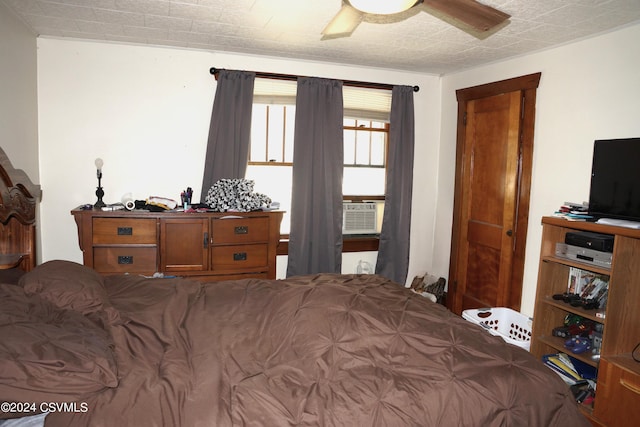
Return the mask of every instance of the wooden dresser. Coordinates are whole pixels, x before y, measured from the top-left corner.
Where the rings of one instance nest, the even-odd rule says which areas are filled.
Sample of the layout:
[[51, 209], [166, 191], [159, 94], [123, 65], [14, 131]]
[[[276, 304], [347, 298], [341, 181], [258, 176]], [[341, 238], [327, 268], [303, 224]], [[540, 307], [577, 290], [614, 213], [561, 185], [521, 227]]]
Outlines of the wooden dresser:
[[204, 213], [87, 210], [75, 209], [71, 211], [78, 226], [79, 244], [82, 251], [84, 264], [103, 274], [128, 273], [150, 275], [158, 271], [167, 275], [185, 276], [202, 281], [221, 280], [253, 277], [276, 279], [276, 254], [280, 233], [280, 223], [284, 212]]

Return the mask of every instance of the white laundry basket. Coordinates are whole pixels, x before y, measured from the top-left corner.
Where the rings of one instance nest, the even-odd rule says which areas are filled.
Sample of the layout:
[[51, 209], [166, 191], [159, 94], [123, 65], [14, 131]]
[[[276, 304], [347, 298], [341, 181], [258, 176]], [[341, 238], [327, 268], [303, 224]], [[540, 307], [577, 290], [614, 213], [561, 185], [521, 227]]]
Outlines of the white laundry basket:
[[530, 347], [532, 324], [532, 319], [516, 311], [509, 308], [483, 308], [464, 310], [462, 314], [463, 318], [471, 322], [483, 326], [487, 331], [493, 335], [499, 336], [509, 343], [520, 347], [528, 351]]

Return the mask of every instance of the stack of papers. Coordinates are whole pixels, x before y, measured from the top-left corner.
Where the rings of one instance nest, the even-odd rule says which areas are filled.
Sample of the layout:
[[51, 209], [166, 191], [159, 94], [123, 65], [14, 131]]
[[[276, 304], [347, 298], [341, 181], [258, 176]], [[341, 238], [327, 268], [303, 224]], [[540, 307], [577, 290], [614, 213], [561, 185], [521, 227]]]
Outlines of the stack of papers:
[[542, 357], [544, 363], [555, 372], [569, 385], [574, 385], [580, 382], [589, 381], [595, 381], [597, 372], [596, 368], [586, 363], [572, 357], [564, 353], [557, 353], [555, 354], [549, 354]]
[[554, 216], [562, 217], [568, 220], [575, 221], [586, 221], [595, 218], [588, 214], [588, 203], [584, 202], [585, 203], [580, 204], [573, 202], [564, 202], [562, 206], [555, 213], [554, 211]]
[[640, 229], [640, 222], [620, 219], [606, 218], [600, 218], [596, 223], [607, 225], [611, 225], [616, 226], [636, 229]]

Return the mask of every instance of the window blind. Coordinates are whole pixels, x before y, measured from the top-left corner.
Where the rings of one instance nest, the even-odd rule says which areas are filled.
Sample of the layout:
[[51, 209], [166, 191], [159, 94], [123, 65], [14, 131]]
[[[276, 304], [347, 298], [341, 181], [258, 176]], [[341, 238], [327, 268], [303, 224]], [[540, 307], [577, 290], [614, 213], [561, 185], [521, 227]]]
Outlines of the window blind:
[[[343, 86], [343, 96], [344, 116], [348, 118], [364, 119], [376, 121], [388, 122], [390, 113], [391, 101], [391, 90], [371, 89], [348, 86]], [[294, 81], [280, 80], [263, 78], [256, 78], [254, 85], [254, 103], [266, 104], [295, 105], [296, 91], [297, 83]]]

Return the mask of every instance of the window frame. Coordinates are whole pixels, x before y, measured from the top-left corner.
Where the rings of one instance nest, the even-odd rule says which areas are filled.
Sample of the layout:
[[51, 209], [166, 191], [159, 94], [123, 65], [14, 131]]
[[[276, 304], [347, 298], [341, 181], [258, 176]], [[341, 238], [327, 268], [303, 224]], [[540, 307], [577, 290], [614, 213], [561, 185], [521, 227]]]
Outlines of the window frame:
[[[347, 118], [356, 120], [356, 125], [352, 126], [343, 124], [343, 132], [347, 130], [377, 132], [382, 132], [386, 134], [384, 152], [384, 166], [348, 164], [343, 163], [343, 168], [350, 167], [381, 168], [385, 168], [385, 178], [388, 164], [390, 125], [389, 121], [349, 117]], [[379, 246], [379, 235], [365, 236], [355, 236], [343, 235], [343, 253], [352, 252], [377, 251]], [[366, 201], [385, 201], [385, 194], [377, 195], [366, 195], [344, 194], [342, 196], [343, 201], [363, 202]], [[288, 251], [289, 233], [281, 233], [279, 243], [277, 249], [277, 255], [288, 255]], [[281, 161], [253, 161], [249, 160], [247, 165], [264, 166], [293, 166], [293, 162]], [[382, 128], [377, 128], [370, 126], [363, 129], [362, 125], [357, 125], [358, 121], [379, 122], [384, 124]], [[274, 104], [267, 104], [260, 102], [255, 102], [254, 104], [266, 105], [266, 123], [268, 129], [269, 123], [269, 107]], [[266, 128], [265, 133], [267, 138], [265, 149], [267, 159], [269, 150], [268, 131]], [[282, 149], [282, 158], [285, 159], [285, 136], [283, 132]], [[283, 115], [283, 128], [286, 128], [286, 111]], [[386, 193], [386, 177], [385, 180], [385, 186], [384, 193]], [[282, 105], [285, 109], [288, 105]], [[372, 156], [369, 152], [369, 160]]]
[[[343, 162], [343, 167], [384, 168], [386, 171], [389, 149], [389, 139], [390, 123], [378, 120], [374, 120], [357, 118], [350, 118], [356, 121], [356, 125], [352, 126], [343, 124], [343, 132], [347, 130], [354, 131], [363, 131], [384, 133], [386, 136], [385, 140], [383, 165], [371, 165], [371, 148], [369, 148], [369, 164], [347, 164]], [[256, 161], [248, 160], [248, 165], [265, 166], [293, 166], [293, 162], [284, 161], [285, 158], [286, 144], [284, 140], [287, 136], [283, 131], [282, 154], [283, 161], [272, 160], [260, 161]], [[268, 158], [269, 148], [269, 117], [271, 105], [260, 103], [255, 104], [265, 105], [266, 109], [265, 152], [265, 157]], [[366, 127], [362, 125], [357, 125], [357, 121], [363, 121], [384, 123], [383, 127], [377, 128], [372, 126]], [[286, 109], [288, 105], [282, 105], [284, 110], [282, 127], [286, 130], [287, 120]], [[356, 145], [353, 150], [358, 150]], [[358, 155], [354, 155], [355, 160]], [[251, 156], [251, 148], [249, 154]]]
[[[358, 119], [352, 119], [357, 121], [355, 126], [343, 125], [343, 133], [345, 130], [358, 131], [366, 131], [371, 134], [375, 132], [383, 133], [386, 135], [384, 143], [384, 159], [382, 165], [375, 165], [371, 164], [371, 142], [369, 142], [369, 164], [360, 164], [356, 163], [347, 165], [343, 161], [343, 167], [353, 167], [376, 168], [384, 168], [386, 171], [388, 157], [389, 137], [389, 122], [377, 121], [380, 123], [384, 123], [384, 127], [378, 128], [372, 126], [366, 127], [363, 125], [357, 125], [358, 121], [368, 121], [369, 123], [374, 122], [374, 120]], [[354, 160], [357, 160], [357, 143], [354, 147]]]

